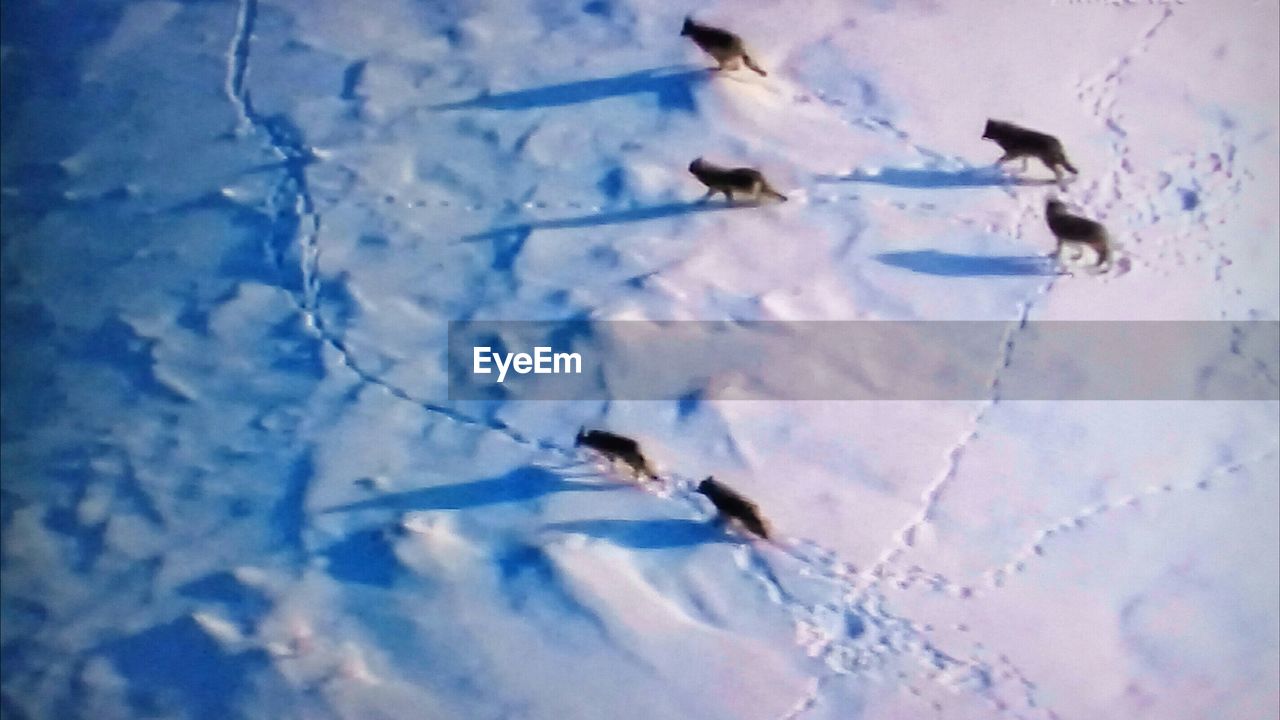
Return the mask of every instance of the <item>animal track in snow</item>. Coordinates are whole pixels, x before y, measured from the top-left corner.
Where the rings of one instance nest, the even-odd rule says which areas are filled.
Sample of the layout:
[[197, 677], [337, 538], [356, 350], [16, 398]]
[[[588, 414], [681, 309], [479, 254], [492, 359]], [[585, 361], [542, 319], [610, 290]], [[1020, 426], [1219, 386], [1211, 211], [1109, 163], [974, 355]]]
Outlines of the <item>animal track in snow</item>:
[[[1167, 202], [1173, 191], [1169, 191], [1170, 174], [1164, 170], [1153, 173], [1139, 172], [1131, 161], [1132, 152], [1126, 118], [1119, 108], [1120, 91], [1124, 85], [1126, 73], [1137, 59], [1144, 55], [1152, 41], [1173, 15], [1172, 7], [1166, 6], [1160, 16], [1140, 37], [1133, 47], [1095, 77], [1078, 79], [1075, 87], [1076, 97], [1105, 130], [1113, 159], [1107, 171], [1084, 185], [1078, 202], [1089, 215], [1100, 221], [1111, 221], [1113, 236], [1117, 226], [1132, 230], [1114, 238], [1118, 247], [1129, 247], [1120, 254], [1141, 265], [1156, 270], [1168, 256], [1169, 238], [1158, 230], [1151, 233], [1139, 228], [1153, 228], [1175, 210], [1162, 211], [1162, 197]], [[1139, 247], [1150, 236], [1161, 236], [1160, 248]], [[1176, 264], [1185, 264], [1185, 259], [1175, 250]]]
[[[744, 541], [734, 549], [734, 561], [791, 620], [796, 631], [796, 644], [808, 655], [822, 661], [829, 672], [813, 680], [808, 694], [784, 717], [797, 719], [821, 702], [824, 685], [838, 676], [886, 677], [927, 703], [925, 687], [934, 684], [950, 690], [971, 689], [986, 700], [998, 715], [1057, 717], [1038, 702], [1036, 685], [1003, 654], [990, 659], [979, 641], [964, 655], [941, 649], [928, 637], [932, 629], [889, 611], [881, 587], [891, 582], [901, 590], [921, 588], [963, 601], [980, 596], [976, 590], [915, 565], [899, 569], [899, 560], [916, 546], [918, 530], [931, 521], [939, 502], [959, 479], [963, 460], [991, 409], [1001, 401], [1001, 374], [1011, 363], [1018, 335], [1035, 305], [1053, 286], [1051, 278], [1020, 303], [998, 350], [990, 382], [990, 396], [974, 415], [962, 437], [947, 451], [945, 467], [923, 493], [920, 511], [866, 574], [831, 551], [809, 540], [785, 538], [776, 546], [783, 563], [794, 563], [797, 577], [826, 583], [822, 600], [808, 600], [788, 587], [795, 577], [778, 571], [770, 561], [773, 547]], [[319, 339], [337, 351], [343, 362], [364, 382], [380, 386], [394, 396], [454, 422], [501, 434], [516, 443], [566, 459], [581, 460], [583, 455], [558, 441], [529, 435], [502, 421], [477, 417], [417, 397], [365, 368], [340, 336], [326, 328], [318, 309], [320, 220], [309, 191], [304, 168], [314, 153], [285, 118], [265, 118], [254, 112], [246, 84], [256, 0], [243, 0], [228, 60], [228, 93], [249, 128], [264, 134], [273, 150], [283, 158], [285, 170], [268, 203], [273, 212], [272, 255], [283, 277], [298, 273], [292, 295]], [[913, 143], [907, 133], [883, 118], [840, 119], [847, 126], [884, 134], [938, 163], [954, 161]], [[693, 480], [669, 473], [651, 492], [705, 513], [705, 505], [694, 495]], [[1022, 199], [1009, 232], [1015, 237], [1028, 240], [1026, 229], [1039, 218], [1033, 200]], [[521, 204], [527, 210], [573, 210], [600, 212], [603, 206], [577, 201], [531, 201]], [[480, 203], [419, 199], [404, 203], [411, 207], [455, 208], [474, 213], [485, 208]], [[814, 205], [861, 200], [857, 195], [823, 195], [807, 200]], [[848, 104], [815, 92], [816, 97], [834, 107], [845, 108]], [[1123, 141], [1123, 130], [1115, 123], [1114, 129]], [[394, 196], [385, 196], [386, 203], [399, 202]], [[941, 711], [942, 705], [935, 699], [931, 707]]]
[[1063, 536], [1083, 530], [1092, 524], [1095, 519], [1121, 510], [1138, 508], [1147, 499], [1168, 494], [1210, 490], [1222, 477], [1234, 474], [1250, 466], [1268, 459], [1277, 453], [1277, 449], [1273, 448], [1251, 459], [1231, 462], [1211, 470], [1197, 480], [1180, 484], [1164, 483], [1150, 485], [1137, 492], [1090, 505], [1035, 534], [1031, 541], [1006, 562], [982, 573], [988, 586], [997, 588], [1005, 585], [1009, 578], [1025, 571], [1030, 562], [1045, 555], [1045, 547]]
[[563, 456], [576, 457], [575, 453], [549, 440], [531, 437], [496, 419], [480, 419], [416, 396], [366, 370], [346, 342], [327, 328], [319, 309], [320, 269], [319, 235], [321, 224], [306, 178], [306, 166], [315, 156], [297, 128], [283, 115], [264, 117], [253, 108], [247, 81], [250, 65], [251, 40], [257, 11], [257, 0], [240, 0], [236, 28], [227, 55], [226, 91], [247, 131], [261, 132], [272, 150], [282, 158], [284, 171], [267, 199], [272, 221], [270, 236], [266, 240], [269, 253], [282, 277], [287, 278], [291, 275], [292, 248], [296, 247], [297, 280], [293, 287], [287, 288], [306, 325], [320, 341], [336, 351], [344, 364], [364, 382], [381, 387], [393, 396], [419, 406], [428, 413], [444, 417], [456, 423], [501, 433], [516, 443]]
[[[920, 511], [897, 534], [894, 544], [882, 552], [870, 571], [871, 577], [881, 575], [915, 546], [917, 533], [930, 522], [944, 493], [958, 478], [963, 458], [970, 444], [978, 438], [981, 426], [990, 412], [1001, 400], [1001, 375], [1011, 365], [1018, 332], [1025, 327], [1034, 304], [1049, 292], [1056, 279], [1055, 275], [1038, 287], [1018, 308], [1015, 320], [1008, 325], [1002, 339], [998, 358], [989, 382], [990, 397], [981, 404], [970, 421], [966, 430], [953, 446], [947, 451], [944, 469], [922, 494]], [[1012, 237], [1023, 238], [1023, 228], [1035, 214], [1030, 200], [1023, 200], [1012, 229]]]

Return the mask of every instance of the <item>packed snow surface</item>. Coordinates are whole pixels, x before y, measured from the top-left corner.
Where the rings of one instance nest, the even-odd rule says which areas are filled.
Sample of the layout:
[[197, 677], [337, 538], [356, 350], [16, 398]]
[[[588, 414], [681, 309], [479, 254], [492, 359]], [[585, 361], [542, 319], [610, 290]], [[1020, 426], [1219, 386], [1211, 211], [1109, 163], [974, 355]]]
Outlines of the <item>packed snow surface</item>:
[[[677, 2], [670, 0], [280, 0], [3, 3], [3, 331], [1, 712], [5, 718], [307, 718], [560, 719], [1275, 718], [1280, 712], [1280, 402], [1010, 402], [1000, 392], [1027, 320], [1208, 320], [1242, 324], [1240, 343], [1207, 355], [1231, 372], [1274, 369], [1277, 349], [1249, 343], [1244, 322], [1280, 320], [1280, 60], [1277, 1], [854, 0]], [[450, 401], [444, 337], [449, 320], [581, 320], [988, 320], [1008, 324], [990, 350], [990, 396], [967, 402], [807, 402], [719, 400], [695, 392], [677, 402]], [[1107, 226], [1122, 250], [1112, 272], [1056, 274], [1041, 261], [1055, 246], [1042, 217], [1050, 193]], [[979, 136], [988, 117], [1013, 121], [1059, 136], [1080, 177], [1058, 190], [1043, 167], [992, 169], [1000, 149]], [[694, 157], [760, 168], [790, 201], [747, 206], [697, 202], [704, 189], [685, 169]], [[572, 444], [583, 424], [637, 437], [663, 477], [643, 487]], [[769, 76], [720, 71], [678, 31], [685, 14], [738, 32]], [[693, 484], [710, 473], [757, 502], [777, 531], [771, 543], [719, 524]]]

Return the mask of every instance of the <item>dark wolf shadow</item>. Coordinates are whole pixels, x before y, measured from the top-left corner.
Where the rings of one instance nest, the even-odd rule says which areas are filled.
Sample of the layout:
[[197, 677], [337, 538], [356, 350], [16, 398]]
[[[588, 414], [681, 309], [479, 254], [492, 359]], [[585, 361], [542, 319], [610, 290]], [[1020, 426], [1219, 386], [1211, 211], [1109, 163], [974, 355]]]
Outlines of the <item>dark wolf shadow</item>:
[[584, 534], [611, 541], [615, 544], [636, 549], [666, 549], [713, 543], [729, 543], [735, 541], [725, 531], [723, 523], [712, 521], [699, 521], [684, 519], [627, 520], [615, 519], [599, 519], [563, 522], [546, 525], [544, 529], [559, 532]]
[[838, 176], [817, 176], [818, 181], [835, 182], [861, 182], [916, 189], [958, 187], [1039, 186], [1054, 185], [1056, 181], [1052, 179], [1035, 179], [1009, 175], [992, 166], [950, 170], [919, 168], [884, 168], [874, 174], [858, 169], [846, 175]]
[[464, 236], [461, 241], [472, 242], [499, 238], [514, 233], [525, 233], [541, 229], [563, 229], [591, 227], [646, 221], [694, 213], [713, 212], [746, 207], [756, 207], [759, 203], [747, 202], [721, 203], [706, 201], [689, 201], [663, 204], [568, 218], [532, 221], [496, 228], [480, 233]]
[[504, 503], [526, 501], [556, 492], [573, 491], [605, 491], [617, 489], [620, 485], [573, 481], [542, 467], [526, 466], [497, 477], [456, 484], [431, 487], [391, 494], [322, 509], [320, 513], [331, 513], [373, 509], [412, 510], [455, 510]]
[[883, 253], [875, 257], [884, 264], [920, 273], [948, 277], [1011, 276], [1038, 276], [1055, 274], [1052, 258], [1044, 256], [987, 256], [955, 254], [929, 250]]
[[640, 94], [653, 94], [662, 109], [695, 111], [693, 87], [710, 79], [711, 73], [705, 68], [691, 69], [687, 66], [667, 66], [638, 71], [610, 77], [589, 79], [497, 94], [486, 94], [469, 100], [432, 106], [428, 109], [439, 111], [479, 108], [507, 111], [575, 105], [612, 97]]

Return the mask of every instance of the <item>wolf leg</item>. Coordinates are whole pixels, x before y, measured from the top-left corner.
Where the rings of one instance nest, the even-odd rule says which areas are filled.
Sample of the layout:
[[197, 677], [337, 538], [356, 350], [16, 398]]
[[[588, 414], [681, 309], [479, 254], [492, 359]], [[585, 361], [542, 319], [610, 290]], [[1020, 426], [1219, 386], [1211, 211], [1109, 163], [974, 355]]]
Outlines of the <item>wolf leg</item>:
[[761, 68], [747, 55], [743, 53], [742, 58], [743, 62], [746, 66], [748, 68], [762, 77], [767, 77], [767, 72]]
[[1066, 273], [1066, 265], [1062, 256], [1064, 248], [1064, 244], [1060, 239], [1055, 249], [1050, 255], [1053, 266], [1056, 273], [1061, 274]]

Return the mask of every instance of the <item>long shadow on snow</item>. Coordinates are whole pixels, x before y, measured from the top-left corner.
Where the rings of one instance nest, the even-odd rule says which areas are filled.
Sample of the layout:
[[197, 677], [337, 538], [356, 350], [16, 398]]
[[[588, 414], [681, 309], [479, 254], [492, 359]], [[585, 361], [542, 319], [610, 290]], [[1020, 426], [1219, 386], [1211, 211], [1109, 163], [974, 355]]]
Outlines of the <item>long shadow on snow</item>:
[[439, 111], [478, 108], [501, 110], [521, 110], [544, 107], [558, 107], [584, 103], [611, 97], [638, 94], [654, 94], [661, 108], [692, 112], [695, 108], [692, 90], [694, 85], [707, 81], [711, 76], [708, 68], [690, 69], [686, 66], [664, 66], [609, 77], [589, 79], [497, 94], [483, 95], [469, 100], [431, 106], [430, 109]]
[[544, 468], [526, 465], [498, 477], [390, 494], [324, 509], [320, 513], [331, 513], [373, 509], [414, 510], [454, 510], [510, 502], [526, 501], [556, 492], [571, 491], [608, 491], [618, 489], [619, 485], [570, 481]]
[[711, 521], [698, 521], [683, 519], [630, 520], [612, 519], [599, 519], [563, 522], [546, 525], [544, 529], [560, 532], [584, 534], [611, 541], [615, 544], [636, 549], [659, 549], [683, 547], [701, 544], [734, 542], [726, 533], [722, 523]]
[[1043, 256], [985, 256], [957, 254], [928, 250], [884, 253], [877, 255], [876, 259], [885, 264], [919, 273], [948, 277], [1017, 276], [1038, 276], [1054, 274], [1051, 259]]
[[471, 242], [495, 239], [514, 233], [527, 233], [534, 230], [547, 229], [569, 229], [646, 221], [694, 213], [712, 212], [758, 206], [752, 202], [716, 203], [699, 200], [687, 202], [677, 202], [569, 218], [532, 221], [496, 228], [480, 233], [464, 236], [461, 241]]
[[958, 187], [1025, 186], [1055, 185], [1055, 180], [1018, 177], [1005, 174], [992, 167], [979, 167], [952, 171], [920, 168], [884, 168], [875, 173], [858, 169], [847, 175], [837, 176], [824, 175], [815, 179], [828, 182], [861, 182], [916, 189]]

